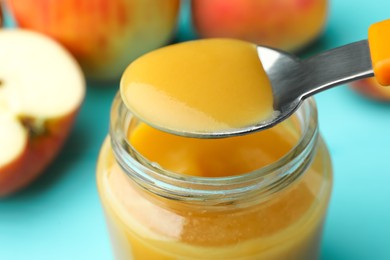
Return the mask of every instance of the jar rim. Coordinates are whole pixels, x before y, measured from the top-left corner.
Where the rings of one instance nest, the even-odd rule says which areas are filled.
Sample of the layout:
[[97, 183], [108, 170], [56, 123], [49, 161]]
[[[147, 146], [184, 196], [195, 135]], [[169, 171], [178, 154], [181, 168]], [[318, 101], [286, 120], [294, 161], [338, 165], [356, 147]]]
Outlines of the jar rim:
[[141, 155], [131, 144], [127, 138], [127, 131], [135, 117], [131, 113], [124, 104], [118, 93], [114, 100], [111, 112], [110, 130], [111, 144], [116, 160], [124, 172], [138, 184], [149, 191], [158, 195], [177, 200], [208, 201], [212, 203], [221, 200], [228, 202], [245, 197], [252, 193], [258, 197], [260, 192], [266, 196], [276, 192], [287, 186], [300, 176], [308, 167], [312, 160], [318, 137], [318, 126], [317, 111], [314, 99], [310, 98], [304, 101], [294, 114], [299, 120], [301, 131], [301, 136], [294, 147], [278, 160], [260, 168], [244, 174], [224, 177], [208, 177], [184, 175], [160, 168], [156, 163], [150, 161]]

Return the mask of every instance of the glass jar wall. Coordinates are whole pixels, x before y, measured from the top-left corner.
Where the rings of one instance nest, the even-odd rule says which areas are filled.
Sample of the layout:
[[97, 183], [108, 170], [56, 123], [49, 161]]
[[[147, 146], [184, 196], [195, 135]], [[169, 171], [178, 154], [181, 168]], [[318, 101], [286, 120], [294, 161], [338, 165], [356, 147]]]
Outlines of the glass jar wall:
[[[268, 130], [268, 133], [239, 137], [233, 141], [227, 139], [211, 140], [206, 144], [184, 138], [177, 138], [149, 128], [132, 116], [118, 96], [112, 107], [110, 135], [104, 142], [99, 159], [97, 173], [98, 188], [108, 224], [116, 259], [317, 259], [318, 257], [321, 232], [331, 191], [332, 181], [331, 164], [327, 149], [318, 131], [316, 108], [313, 100], [309, 100], [282, 126]], [[194, 147], [201, 152], [191, 157]], [[183, 146], [187, 152], [183, 156]], [[207, 177], [201, 175], [207, 171]], [[283, 143], [287, 139], [288, 146]]]

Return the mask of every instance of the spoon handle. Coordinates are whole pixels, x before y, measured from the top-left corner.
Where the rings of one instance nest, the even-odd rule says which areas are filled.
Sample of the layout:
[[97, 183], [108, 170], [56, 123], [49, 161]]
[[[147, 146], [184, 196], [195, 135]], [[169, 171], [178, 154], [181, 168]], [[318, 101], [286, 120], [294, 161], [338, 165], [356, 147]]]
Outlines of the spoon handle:
[[376, 23], [370, 26], [368, 34], [368, 38], [370, 50], [375, 76], [378, 82], [382, 85], [386, 86], [390, 85], [390, 20], [386, 20], [381, 22]]
[[374, 76], [368, 43], [367, 39], [357, 42], [326, 51], [302, 61], [302, 65], [304, 66], [304, 72], [309, 73], [306, 78], [311, 81], [301, 85], [308, 87], [302, 92], [304, 93], [303, 97], [307, 97], [332, 87], [363, 78]]

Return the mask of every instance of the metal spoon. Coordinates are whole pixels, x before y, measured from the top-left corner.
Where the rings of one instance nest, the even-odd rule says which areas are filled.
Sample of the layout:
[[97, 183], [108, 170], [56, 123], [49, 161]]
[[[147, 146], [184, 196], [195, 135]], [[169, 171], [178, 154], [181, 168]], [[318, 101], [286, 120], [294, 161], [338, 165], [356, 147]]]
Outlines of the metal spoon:
[[[250, 127], [244, 131], [254, 131], [274, 126], [293, 114], [305, 99], [317, 93], [338, 85], [364, 78], [374, 76], [371, 59], [368, 41], [364, 40], [323, 52], [306, 60], [300, 60], [290, 54], [280, 51], [268, 48], [262, 47], [257, 48], [260, 59], [271, 82], [274, 101], [274, 110], [279, 112], [276, 116], [266, 123]], [[230, 135], [235, 135], [234, 130]]]

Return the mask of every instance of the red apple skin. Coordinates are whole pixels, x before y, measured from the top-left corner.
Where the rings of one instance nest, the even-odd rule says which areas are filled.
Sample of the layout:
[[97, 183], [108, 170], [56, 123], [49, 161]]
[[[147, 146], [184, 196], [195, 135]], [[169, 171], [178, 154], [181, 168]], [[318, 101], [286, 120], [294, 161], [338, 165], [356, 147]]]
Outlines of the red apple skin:
[[169, 42], [176, 27], [180, 0], [165, 0], [161, 1], [151, 0], [62, 0], [58, 1], [46, 0], [7, 0], [7, 4], [19, 27], [35, 30], [50, 36], [64, 45], [78, 60], [88, 78], [97, 81], [111, 81], [118, 80], [129, 63], [146, 52], [162, 46]]
[[0, 29], [3, 25], [3, 16], [1, 2], [0, 3]]
[[298, 51], [316, 39], [321, 33], [326, 21], [328, 0], [196, 0], [192, 2], [192, 11], [193, 23], [196, 30], [200, 37], [222, 37], [235, 38], [288, 51]]
[[374, 77], [370, 78], [368, 78], [356, 81], [350, 83], [351, 88], [355, 90], [359, 93], [366, 97], [370, 98], [374, 100], [382, 101], [386, 101], [389, 102], [390, 100], [390, 87], [380, 85]]
[[0, 168], [0, 197], [6, 197], [20, 190], [28, 185], [44, 172], [48, 165], [51, 163], [61, 150], [71, 130], [78, 111], [78, 110], [58, 119], [52, 120], [47, 123], [46, 133], [40, 136], [29, 136], [24, 152], [18, 157], [7, 165]]

